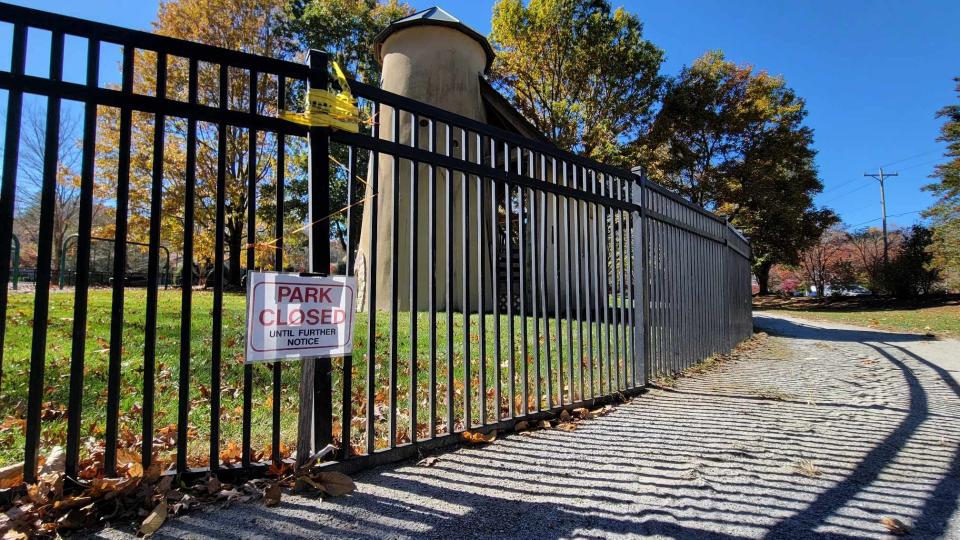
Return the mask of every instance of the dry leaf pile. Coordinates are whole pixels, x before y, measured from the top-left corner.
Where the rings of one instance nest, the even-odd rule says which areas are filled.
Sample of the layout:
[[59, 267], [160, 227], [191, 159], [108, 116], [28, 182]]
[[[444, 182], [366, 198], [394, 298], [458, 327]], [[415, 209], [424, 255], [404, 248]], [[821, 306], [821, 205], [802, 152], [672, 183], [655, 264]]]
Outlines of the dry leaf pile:
[[473, 444], [486, 444], [495, 441], [497, 437], [497, 431], [494, 430], [486, 434], [478, 432], [464, 431], [462, 434], [463, 439], [467, 442]]
[[553, 419], [546, 419], [534, 422], [524, 421], [519, 421], [514, 425], [514, 430], [523, 434], [532, 434], [532, 429], [557, 429], [565, 431], [575, 431], [580, 422], [608, 414], [615, 409], [611, 404], [591, 410], [585, 407], [581, 407], [570, 410], [564, 409]]
[[[253, 479], [237, 484], [226, 483], [211, 474], [201, 481], [187, 485], [178, 477], [164, 473], [164, 464], [159, 462], [144, 470], [140, 455], [129, 449], [132, 445], [117, 448], [118, 478], [103, 478], [102, 448], [90, 448], [92, 456], [82, 463], [79, 479], [68, 479], [64, 473], [64, 451], [58, 447], [39, 460], [41, 468], [37, 484], [23, 485], [22, 463], [0, 469], [0, 535], [4, 540], [33, 537], [56, 537], [62, 533], [99, 527], [109, 522], [127, 522], [143, 536], [153, 535], [168, 518], [205, 504], [228, 504], [263, 499], [265, 506], [279, 506], [285, 489], [309, 495], [340, 496], [355, 492], [356, 486], [349, 476], [325, 469], [318, 463], [335, 448], [330, 445], [312, 456], [303, 467], [296, 469], [285, 462], [270, 467], [266, 478]], [[535, 429], [575, 430], [580, 422], [607, 414], [614, 409], [609, 405], [591, 410], [585, 407], [561, 410], [555, 418], [536, 421], [517, 421], [514, 431], [529, 433]], [[461, 437], [470, 444], [487, 444], [497, 440], [496, 430], [490, 432], [464, 431]], [[219, 457], [224, 465], [240, 462], [241, 449], [234, 443], [223, 448]], [[422, 465], [431, 466], [438, 462], [436, 457], [423, 460]], [[280, 454], [288, 457], [290, 449], [281, 446]], [[161, 429], [159, 440], [166, 436], [165, 429]], [[262, 455], [271, 454], [268, 448]]]
[[[205, 504], [229, 505], [235, 502], [246, 502], [263, 498], [267, 507], [280, 504], [282, 488], [305, 487], [329, 496], [345, 495], [355, 490], [353, 480], [341, 473], [319, 470], [315, 463], [333, 448], [329, 447], [308, 462], [306, 466], [296, 471], [289, 464], [271, 465], [265, 478], [252, 479], [236, 484], [222, 482], [212, 474], [190, 486], [171, 474], [164, 474], [159, 463], [143, 470], [138, 457], [125, 454], [118, 457], [125, 474], [118, 478], [67, 479], [64, 473], [62, 450], [55, 448], [44, 460], [37, 484], [23, 485], [22, 465], [0, 469], [0, 535], [4, 540], [39, 537], [55, 537], [70, 531], [100, 527], [109, 522], [120, 523], [127, 522], [145, 537], [156, 532], [168, 518]], [[74, 489], [64, 489], [67, 482], [77, 485]]]

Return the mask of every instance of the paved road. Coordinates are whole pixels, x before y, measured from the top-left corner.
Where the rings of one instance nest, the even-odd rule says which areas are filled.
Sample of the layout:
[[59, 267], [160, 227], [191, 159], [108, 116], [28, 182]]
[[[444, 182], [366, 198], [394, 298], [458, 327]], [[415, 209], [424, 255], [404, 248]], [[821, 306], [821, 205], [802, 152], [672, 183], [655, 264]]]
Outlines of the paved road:
[[882, 537], [888, 534], [880, 519], [897, 518], [910, 527], [913, 538], [960, 538], [960, 383], [960, 342], [933, 342], [917, 336], [759, 315], [755, 326], [772, 334], [735, 359], [707, 373], [680, 380], [674, 388], [657, 388], [606, 416], [583, 424], [576, 432], [551, 431], [505, 437], [486, 447], [463, 448], [443, 455], [431, 468], [410, 463], [369, 471], [357, 477], [359, 492], [353, 496], [323, 501], [287, 496], [279, 507], [270, 510], [260, 503], [205, 510], [167, 522], [158, 536], [183, 538], [203, 536], [316, 538], [321, 537], [533, 537], [538, 538], [642, 536], [696, 538]]

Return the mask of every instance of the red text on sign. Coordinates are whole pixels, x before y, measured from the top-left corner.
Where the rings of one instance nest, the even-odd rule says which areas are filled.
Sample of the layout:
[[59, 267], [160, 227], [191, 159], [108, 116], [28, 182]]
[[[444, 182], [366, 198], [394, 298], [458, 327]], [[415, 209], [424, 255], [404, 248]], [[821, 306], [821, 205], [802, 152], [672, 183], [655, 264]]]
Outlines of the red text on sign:
[[332, 287], [310, 286], [306, 285], [300, 286], [291, 286], [281, 285], [277, 287], [277, 303], [286, 302], [323, 302], [334, 303], [330, 295]]
[[346, 312], [342, 308], [335, 307], [331, 308], [310, 308], [306, 309], [296, 308], [285, 310], [281, 309], [265, 308], [259, 313], [258, 320], [263, 326], [292, 326], [326, 324], [342, 324], [346, 319]]

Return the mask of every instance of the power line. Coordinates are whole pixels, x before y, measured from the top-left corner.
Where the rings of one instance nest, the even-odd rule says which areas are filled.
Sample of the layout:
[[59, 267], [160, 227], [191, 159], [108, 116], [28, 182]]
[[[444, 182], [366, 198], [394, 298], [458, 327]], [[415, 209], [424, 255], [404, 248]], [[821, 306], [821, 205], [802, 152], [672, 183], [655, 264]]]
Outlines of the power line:
[[[864, 189], [870, 186], [870, 184], [865, 184], [865, 185], [858, 187], [831, 198], [828, 200], [820, 203], [821, 205], [825, 205], [843, 198], [851, 194]], [[901, 170], [907, 170], [941, 161], [938, 159], [909, 166]], [[842, 186], [862, 179], [854, 179], [838, 186], [838, 188]], [[821, 193], [820, 196], [821, 196], [831, 191], [835, 191], [837, 188], [832, 188], [832, 189]], [[858, 208], [858, 210], [866, 207], [866, 205]]]
[[887, 167], [896, 164], [902, 163], [918, 157], [924, 156], [933, 153], [938, 153], [942, 151], [939, 149], [935, 149], [916, 154], [908, 157], [904, 158], [882, 165], [882, 167]]
[[838, 185], [825, 190], [819, 194], [824, 195], [835, 191], [854, 182], [860, 181], [864, 180], [861, 178], [856, 178], [849, 180]]
[[933, 164], [941, 161], [941, 157], [937, 159], [928, 161], [917, 164], [911, 165], [900, 169], [903, 170], [907, 170], [918, 167]]
[[[940, 149], [936, 149], [919, 153], [883, 165], [883, 167], [887, 167], [891, 165], [908, 161], [915, 158], [924, 156], [933, 153], [939, 153]], [[855, 182], [862, 181], [862, 178], [854, 178], [835, 186], [831, 187], [818, 194], [822, 196], [836, 191]], [[914, 168], [930, 164], [936, 163], [942, 159], [938, 158], [937, 159], [926, 161], [922, 163], [911, 165], [901, 169], [901, 170]]]
[[[920, 213], [926, 211], [923, 209], [921, 210], [916, 210], [908, 212], [901, 213], [888, 216], [889, 218], [895, 217], [899, 217], [912, 214]], [[870, 220], [848, 226], [851, 228], [860, 227], [858, 226], [865, 225], [879, 220], [882, 218], [874, 218]]]
[[848, 195], [864, 189], [871, 186], [870, 184], [867, 184], [843, 193], [824, 202], [819, 204], [825, 205], [829, 203], [843, 198]]

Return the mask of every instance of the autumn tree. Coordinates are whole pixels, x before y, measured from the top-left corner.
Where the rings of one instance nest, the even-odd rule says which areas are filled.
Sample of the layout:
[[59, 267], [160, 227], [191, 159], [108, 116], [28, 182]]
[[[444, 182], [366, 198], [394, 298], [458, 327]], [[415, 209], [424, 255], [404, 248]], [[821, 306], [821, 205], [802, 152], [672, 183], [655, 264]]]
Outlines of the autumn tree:
[[[414, 10], [407, 2], [372, 0], [291, 0], [287, 7], [287, 16], [283, 31], [296, 51], [314, 49], [326, 51], [332, 60], [339, 64], [347, 76], [368, 84], [379, 85], [381, 68], [371, 46], [376, 35], [393, 21], [412, 14]], [[330, 200], [331, 209], [338, 210], [347, 207], [347, 150], [343, 145], [331, 145]], [[351, 225], [346, 223], [347, 212], [341, 211], [330, 217], [332, 235], [339, 243], [342, 254], [353, 247], [347, 245], [348, 227], [354, 243], [358, 240], [362, 212], [354, 211]], [[307, 170], [307, 153], [300, 153], [292, 158], [291, 165], [298, 168], [304, 178]], [[357, 155], [357, 170], [366, 170], [368, 157], [367, 153], [362, 152]], [[292, 185], [293, 190], [306, 195], [306, 183]]]
[[494, 6], [490, 41], [497, 54], [490, 76], [491, 81], [527, 119], [559, 147], [605, 162], [627, 166], [637, 164], [629, 145], [641, 137], [651, 116], [652, 107], [658, 99], [662, 80], [659, 71], [664, 52], [643, 37], [643, 25], [639, 19], [622, 8], [612, 10], [609, 2], [601, 0], [532, 0], [526, 5], [520, 0], [499, 0]]
[[845, 233], [840, 229], [835, 227], [827, 230], [814, 242], [805, 248], [799, 255], [799, 266], [805, 281], [814, 287], [818, 296], [824, 296], [826, 287], [836, 281], [843, 268]]
[[[275, 58], [288, 58], [292, 55], [290, 43], [278, 30], [284, 18], [285, 0], [171, 0], [160, 5], [153, 32], [169, 36]], [[257, 131], [256, 170], [250, 170], [249, 141], [250, 132], [246, 129], [227, 125], [226, 138], [225, 242], [229, 259], [228, 285], [238, 286], [245, 244], [257, 239], [246, 239], [247, 199], [259, 195], [248, 192], [248, 180], [253, 174], [258, 192], [274, 177], [277, 146], [276, 137]], [[212, 261], [216, 205], [218, 125], [201, 122], [197, 126], [195, 214], [195, 261]], [[166, 119], [161, 238], [165, 245], [179, 246], [183, 239], [187, 128], [187, 119], [171, 116]], [[131, 139], [130, 198], [130, 240], [145, 241], [149, 230], [150, 188], [152, 184], [152, 150], [154, 121], [152, 115], [134, 113]], [[108, 109], [98, 119], [98, 175], [116, 181], [116, 158], [119, 135], [117, 109]], [[148, 51], [136, 51], [133, 92], [151, 94], [156, 90], [156, 55]], [[228, 74], [228, 109], [250, 111], [249, 94], [250, 76], [248, 71], [230, 67]], [[166, 92], [169, 98], [186, 101], [189, 71], [188, 62], [171, 56], [168, 60]], [[198, 103], [216, 106], [219, 102], [219, 66], [201, 63], [198, 72]], [[258, 99], [255, 108], [261, 114], [276, 113], [277, 87], [275, 78], [261, 74], [256, 81]], [[273, 231], [273, 218], [265, 212], [258, 221], [258, 229], [268, 236]], [[262, 258], [270, 257], [267, 249]]]
[[758, 281], [760, 295], [769, 294], [769, 272], [774, 264], [797, 264], [800, 252], [806, 247], [816, 242], [827, 228], [839, 221], [834, 212], [828, 209], [817, 209], [812, 207], [812, 196], [795, 188], [791, 183], [792, 174], [786, 173], [766, 178], [768, 183], [749, 192], [745, 192], [741, 203], [735, 211], [731, 211], [731, 203], [718, 204], [717, 211], [722, 214], [732, 213], [731, 222], [750, 239], [753, 256], [752, 267]]
[[797, 267], [782, 265], [776, 265], [771, 269], [769, 283], [772, 290], [776, 290], [781, 294], [787, 296], [791, 296], [798, 292], [802, 292], [802, 286], [803, 279], [799, 272]]
[[[884, 288], [883, 278], [884, 266], [884, 243], [882, 230], [875, 227], [868, 227], [846, 233], [847, 240], [852, 247], [856, 255], [856, 265], [861, 278], [871, 290], [880, 291]], [[899, 249], [903, 235], [900, 230], [891, 230], [887, 234], [888, 251], [896, 253]]]
[[380, 66], [371, 46], [376, 35], [393, 21], [412, 14], [414, 9], [406, 2], [373, 0], [290, 0], [287, 7], [287, 19], [283, 31], [292, 38], [295, 49], [302, 51], [313, 49], [326, 51], [344, 70], [348, 76], [369, 84], [378, 85], [380, 80]]
[[732, 63], [718, 50], [701, 56], [668, 83], [661, 108], [648, 135], [639, 148], [652, 179], [683, 195], [692, 202], [724, 215], [751, 239], [754, 253], [753, 267], [763, 294], [767, 294], [769, 273], [774, 264], [798, 264], [800, 252], [817, 241], [823, 230], [837, 222], [837, 216], [830, 210], [815, 208], [812, 197], [823, 189], [814, 164], [813, 133], [803, 122], [807, 113], [804, 101], [787, 86], [783, 78]]
[[[51, 259], [42, 263], [37, 260], [37, 246], [41, 233], [40, 220], [46, 133], [46, 109], [36, 102], [29, 102], [25, 104], [21, 130], [21, 141], [18, 170], [14, 231], [21, 243], [20, 262], [22, 267], [37, 267], [41, 264], [49, 264], [55, 271], [60, 268], [63, 242], [77, 231], [77, 223], [80, 206], [80, 165], [82, 154], [81, 115], [69, 106], [62, 108], [57, 145], [58, 150], [53, 201], [52, 226], [49, 230], [53, 247]], [[101, 201], [103, 190], [95, 184], [92, 208], [93, 225], [96, 231], [112, 217], [112, 209], [103, 205]], [[74, 267], [75, 261], [68, 252], [68, 268]]]
[[[46, 135], [46, 115], [44, 110], [35, 103], [30, 103], [25, 107], [21, 139], [19, 166], [20, 180], [17, 184], [15, 230], [22, 244], [22, 255], [30, 255], [35, 251], [40, 235], [39, 217]], [[68, 108], [62, 114], [59, 130], [56, 185], [53, 199], [54, 205], [52, 234], [53, 256], [51, 261], [34, 261], [38, 264], [51, 264], [53, 268], [59, 267], [60, 249], [66, 236], [75, 231], [79, 205], [79, 170], [81, 155], [79, 124], [78, 117]]]
[[[938, 197], [937, 202], [924, 212], [924, 216], [931, 220], [931, 226], [933, 233], [933, 244], [931, 248], [934, 254], [934, 263], [946, 269], [945, 277], [952, 288], [960, 290], [960, 103], [942, 107], [936, 117], [945, 119], [937, 140], [946, 143], [947, 147], [945, 154], [947, 161], [936, 166], [932, 177], [938, 180], [924, 188]], [[957, 84], [956, 90], [960, 96], [960, 76], [954, 80]]]

